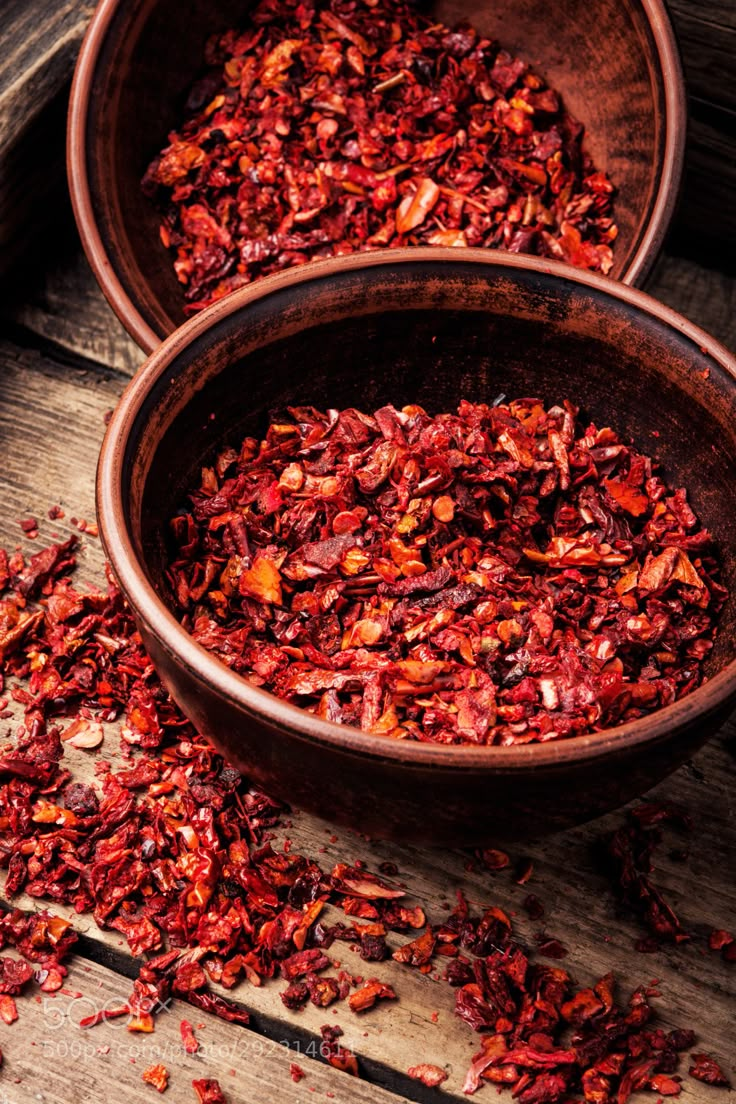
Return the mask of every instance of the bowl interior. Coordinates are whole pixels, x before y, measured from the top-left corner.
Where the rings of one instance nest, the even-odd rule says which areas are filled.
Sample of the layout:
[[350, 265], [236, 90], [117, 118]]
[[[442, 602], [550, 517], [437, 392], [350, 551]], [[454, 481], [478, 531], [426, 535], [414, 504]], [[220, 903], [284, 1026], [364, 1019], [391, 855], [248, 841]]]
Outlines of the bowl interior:
[[[174, 339], [175, 354], [161, 356], [159, 376], [139, 385], [121, 456], [123, 513], [137, 555], [155, 591], [166, 599], [165, 563], [168, 521], [185, 502], [186, 487], [197, 481], [200, 465], [226, 444], [239, 445], [244, 435], [262, 433], [270, 414], [292, 404], [312, 404], [321, 408], [355, 406], [370, 411], [385, 403], [418, 403], [435, 413], [454, 409], [461, 398], [489, 402], [498, 397], [540, 396], [548, 405], [568, 398], [600, 426], [609, 425], [662, 463], [670, 483], [688, 488], [692, 505], [719, 541], [727, 586], [736, 587], [736, 427], [732, 416], [736, 382], [729, 368], [714, 360], [694, 340], [604, 286], [590, 287], [539, 266], [537, 271], [485, 256], [482, 262], [438, 260], [415, 249], [393, 260], [391, 254], [365, 256], [351, 267], [329, 261], [268, 281], [231, 297]], [[736, 603], [732, 597], [722, 615], [721, 630], [707, 670], [711, 676], [732, 660], [736, 635]]]
[[[167, 252], [159, 243], [159, 217], [140, 189], [140, 179], [153, 156], [165, 145], [168, 132], [182, 119], [182, 105], [193, 80], [202, 70], [204, 45], [210, 34], [247, 21], [247, 1], [221, 0], [217, 5], [195, 0], [183, 11], [177, 0], [107, 0], [110, 21], [91, 79], [83, 144], [94, 221], [115, 275], [149, 331], [147, 343], [141, 330], [134, 336], [153, 348], [152, 334], [164, 337], [184, 320], [183, 301]], [[451, 25], [463, 17], [528, 61], [561, 92], [570, 111], [587, 125], [587, 146], [599, 167], [608, 172], [619, 190], [615, 214], [619, 229], [612, 277], [639, 280], [646, 274], [641, 256], [636, 259], [651, 220], [661, 185], [677, 190], [678, 182], [663, 171], [667, 122], [663, 73], [651, 23], [655, 22], [669, 35], [660, 0], [598, 0], [593, 18], [589, 0], [559, 0], [551, 9], [546, 0], [431, 0], [419, 0], [422, 6]], [[679, 71], [666, 75], [671, 86], [680, 79]]]

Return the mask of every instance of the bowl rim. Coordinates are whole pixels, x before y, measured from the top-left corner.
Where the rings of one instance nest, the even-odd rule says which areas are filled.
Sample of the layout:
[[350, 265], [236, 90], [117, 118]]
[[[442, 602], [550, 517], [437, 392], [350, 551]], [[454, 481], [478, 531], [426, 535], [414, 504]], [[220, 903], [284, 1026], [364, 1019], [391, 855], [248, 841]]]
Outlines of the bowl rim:
[[542, 274], [604, 295], [677, 331], [726, 370], [736, 384], [736, 357], [713, 338], [678, 313], [639, 290], [559, 262], [482, 249], [421, 248], [415, 247], [325, 259], [264, 278], [227, 296], [189, 320], [162, 343], [128, 384], [109, 423], [100, 453], [96, 487], [97, 516], [103, 547], [121, 588], [133, 610], [167, 654], [244, 715], [248, 715], [303, 740], [364, 756], [421, 767], [440, 766], [446, 770], [502, 770], [534, 769], [605, 758], [618, 751], [660, 742], [673, 730], [692, 725], [725, 708], [736, 693], [736, 659], [686, 697], [637, 721], [564, 740], [511, 746], [445, 745], [390, 739], [322, 719], [255, 686], [229, 668], [195, 641], [157, 594], [135, 552], [123, 508], [123, 463], [129, 437], [152, 386], [168, 371], [172, 362], [215, 324], [261, 300], [289, 288], [328, 276], [373, 268], [442, 263], [501, 268], [513, 279], [516, 270]]
[[[95, 214], [88, 168], [87, 121], [97, 63], [113, 18], [127, 0], [99, 0], [83, 41], [75, 69], [68, 108], [66, 158], [68, 183], [74, 216], [87, 259], [108, 302], [127, 332], [146, 353], [150, 354], [169, 335], [156, 332], [145, 319], [115, 267], [114, 259], [104, 245]], [[656, 193], [649, 203], [649, 216], [626, 271], [620, 277], [622, 283], [638, 286], [644, 282], [658, 257], [678, 203], [683, 179], [687, 123], [687, 96], [681, 56], [665, 0], [637, 0], [647, 18], [659, 59], [660, 86], [664, 99], [664, 142]]]

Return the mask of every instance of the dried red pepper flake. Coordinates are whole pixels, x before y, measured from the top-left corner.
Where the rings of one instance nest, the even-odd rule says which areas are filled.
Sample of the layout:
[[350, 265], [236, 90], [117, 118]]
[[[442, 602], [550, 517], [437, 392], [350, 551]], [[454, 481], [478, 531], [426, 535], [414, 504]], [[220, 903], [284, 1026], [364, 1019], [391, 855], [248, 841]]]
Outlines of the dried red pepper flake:
[[355, 1076], [359, 1076], [359, 1070], [357, 1058], [350, 1050], [342, 1046], [338, 1041], [344, 1033], [340, 1026], [336, 1024], [329, 1024], [321, 1026], [320, 1031], [322, 1039], [320, 1052], [327, 1062], [335, 1068]]
[[523, 907], [532, 921], [536, 921], [542, 919], [545, 914], [544, 904], [536, 894], [528, 894], [522, 903]]
[[214, 1078], [192, 1079], [192, 1087], [194, 1088], [199, 1104], [228, 1104], [218, 1081]]
[[493, 872], [502, 870], [510, 866], [511, 862], [510, 858], [506, 852], [500, 850], [486, 849], [477, 853], [485, 868]]
[[711, 1085], [731, 1088], [730, 1081], [723, 1071], [718, 1063], [713, 1057], [703, 1053], [696, 1053], [691, 1056], [693, 1062], [688, 1071], [691, 1076], [698, 1080]]
[[37, 535], [38, 531], [38, 523], [37, 519], [33, 517], [19, 520], [19, 524], [21, 529], [28, 535], [33, 534]]
[[154, 1064], [142, 1072], [142, 1080], [156, 1089], [159, 1093], [163, 1093], [167, 1089], [169, 1078], [169, 1070], [162, 1064]]
[[306, 1077], [306, 1073], [301, 1066], [292, 1062], [290, 1065], [290, 1075], [293, 1082], [298, 1083]]
[[105, 1022], [125, 1016], [129, 1016], [131, 1012], [130, 1006], [126, 1004], [117, 1008], [105, 1009], [98, 1012], [82, 1018], [79, 1022], [80, 1028], [91, 1028]]
[[733, 934], [725, 930], [717, 930], [715, 929], [710, 932], [708, 939], [708, 944], [710, 949], [716, 951], [722, 950], [735, 942]]
[[682, 943], [690, 939], [691, 935], [684, 930], [678, 917], [649, 877], [653, 868], [653, 857], [663, 838], [663, 827], [672, 825], [684, 831], [690, 831], [693, 826], [689, 817], [680, 807], [658, 803], [647, 803], [628, 810], [625, 825], [613, 832], [606, 841], [606, 851], [615, 889], [621, 901], [639, 916], [650, 936], [636, 941], [636, 948], [646, 954], [656, 950], [662, 942]]
[[353, 1012], [363, 1012], [373, 1007], [378, 1000], [397, 999], [397, 996], [392, 986], [377, 979], [369, 979], [367, 983], [348, 997], [348, 1004]]
[[426, 965], [431, 959], [434, 953], [437, 940], [432, 928], [428, 927], [425, 932], [414, 940], [403, 945], [393, 952], [392, 958], [397, 961], [411, 966], [418, 967]]
[[[252, 438], [214, 458], [171, 527], [175, 551], [167, 572], [177, 613], [194, 638], [250, 681], [328, 720], [384, 736], [449, 744], [510, 744], [565, 739], [640, 718], [692, 691], [700, 682], [724, 598], [712, 541], [690, 510], [684, 490], [670, 491], [651, 460], [604, 428], [580, 422], [571, 403], [548, 408], [534, 398], [492, 405], [461, 402], [457, 414], [430, 415], [417, 406], [383, 407], [370, 416], [353, 409], [322, 413], [310, 407], [291, 408], [268, 426], [263, 441]], [[370, 901], [402, 892], [341, 863], [333, 872], [333, 888]], [[647, 509], [635, 517], [623, 510], [604, 484], [614, 476], [647, 496]], [[439, 522], [430, 509], [439, 489], [459, 506], [451, 523]], [[348, 511], [360, 520], [360, 528], [334, 536], [334, 519]], [[493, 870], [511, 865], [505, 852], [490, 849], [479, 856]], [[663, 821], [656, 816], [632, 826], [634, 832], [656, 832]], [[664, 908], [650, 897], [644, 908], [664, 919]]]
[[180, 1034], [185, 1052], [190, 1055], [197, 1053], [199, 1049], [199, 1043], [194, 1034], [194, 1030], [192, 1024], [183, 1018], [180, 1023]]
[[437, 1087], [446, 1081], [449, 1075], [446, 1070], [439, 1066], [427, 1063], [423, 1063], [410, 1067], [407, 1071], [408, 1076], [413, 1079], [421, 1081], [426, 1087]]
[[[521, 61], [465, 23], [452, 30], [404, 0], [376, 0], [369, 6], [347, 6], [340, 0], [321, 0], [306, 6], [294, 0], [259, 0], [245, 28], [216, 35], [204, 49], [209, 72], [192, 88], [182, 122], [147, 170], [141, 186], [161, 212], [160, 241], [170, 253], [190, 313], [256, 278], [320, 257], [406, 245], [484, 246], [559, 258], [588, 269], [610, 271], [617, 228], [613, 218], [613, 184], [592, 163], [583, 146], [584, 128], [565, 110], [559, 95]], [[445, 524], [462, 505], [447, 492], [432, 504], [438, 520]]]
[[18, 1020], [18, 1015], [16, 1003], [12, 996], [4, 994], [0, 996], [0, 1018], [5, 1023], [9, 1025]]

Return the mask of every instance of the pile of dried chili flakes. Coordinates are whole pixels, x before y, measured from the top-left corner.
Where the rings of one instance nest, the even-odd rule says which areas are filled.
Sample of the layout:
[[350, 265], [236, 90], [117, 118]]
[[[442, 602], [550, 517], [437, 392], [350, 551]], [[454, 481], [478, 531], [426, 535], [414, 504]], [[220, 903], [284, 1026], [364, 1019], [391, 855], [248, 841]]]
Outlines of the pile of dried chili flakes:
[[[105, 590], [79, 589], [68, 578], [75, 564], [75, 537], [31, 556], [0, 553], [0, 716], [8, 719], [10, 697], [24, 716], [15, 738], [0, 748], [0, 863], [7, 868], [5, 892], [67, 905], [125, 936], [132, 953], [144, 959], [128, 1002], [85, 1019], [83, 1027], [123, 1015], [131, 1032], [148, 1032], [172, 995], [234, 1023], [248, 1024], [247, 1010], [222, 994], [245, 980], [255, 985], [277, 975], [286, 981], [282, 1001], [292, 1010], [310, 1001], [322, 1009], [344, 998], [357, 1014], [397, 994], [374, 975], [387, 957], [424, 972], [444, 961], [446, 978], [456, 989], [456, 1013], [484, 1038], [464, 1085], [469, 1094], [486, 1082], [510, 1086], [522, 1104], [554, 1104], [581, 1092], [589, 1104], [622, 1104], [639, 1088], [670, 1096], [679, 1093], [678, 1054], [694, 1044], [693, 1032], [653, 1027], [652, 991], [640, 989], [619, 1005], [610, 974], [591, 988], [578, 989], [567, 971], [541, 962], [514, 938], [510, 918], [497, 907], [473, 917], [465, 900], [439, 925], [431, 926], [421, 906], [407, 903], [392, 863], [372, 874], [360, 860], [325, 871], [310, 857], [272, 846], [281, 808], [248, 785], [193, 729], [162, 687], [141, 642], [128, 607], [112, 580]], [[0, 957], [0, 1016], [11, 1025], [19, 1013], [14, 998], [35, 983], [48, 993], [61, 989], [75, 938], [68, 921], [44, 911], [29, 916], [16, 909], [0, 918], [0, 947], [14, 946], [22, 958]], [[97, 758], [94, 782], [74, 781], [64, 748], [95, 749], [102, 729], [117, 719], [128, 766], [118, 770]], [[332, 1023], [322, 1028], [322, 1056], [338, 1069], [358, 1074], [357, 1058], [339, 1042], [342, 1030]], [[327, 953], [335, 940], [353, 943], [365, 961], [367, 979], [340, 969]], [[696, 1053], [689, 1073], [711, 1084], [728, 1084], [715, 1059]], [[201, 1101], [224, 1101], [218, 1082], [208, 1077], [192, 1083]], [[421, 1063], [408, 1074], [436, 1086], [446, 1078], [442, 1068]], [[143, 1080], [164, 1092], [169, 1071], [159, 1064], [143, 1071]], [[192, 1054], [199, 1045], [188, 1020], [181, 1023], [183, 1046]], [[393, 951], [388, 932], [405, 935]], [[301, 1080], [305, 1071], [292, 1063], [291, 1076]], [[337, 921], [328, 906], [342, 910]]]
[[410, 0], [261, 0], [250, 13], [247, 29], [228, 31], [211, 39], [206, 48], [207, 73], [190, 92], [185, 120], [147, 170], [142, 187], [162, 212], [161, 241], [175, 256], [174, 269], [185, 290], [187, 311], [195, 311], [259, 277], [317, 258], [401, 245], [482, 246], [558, 258], [593, 271], [609, 272], [617, 229], [613, 216], [613, 186], [583, 150], [583, 127], [564, 109], [559, 95], [523, 63], [465, 23], [452, 30], [420, 13]]
[[431, 416], [418, 406], [380, 408], [371, 416], [352, 409], [322, 413], [310, 407], [293, 408], [268, 426], [264, 440], [248, 439], [207, 466], [186, 510], [172, 520], [175, 549], [168, 572], [179, 615], [196, 640], [254, 683], [327, 719], [389, 737], [452, 744], [513, 744], [567, 738], [637, 719], [692, 691], [702, 679], [702, 663], [712, 648], [717, 614], [725, 598], [710, 537], [689, 506], [685, 491], [668, 489], [652, 460], [624, 442], [610, 429], [581, 424], [571, 403], [546, 409], [537, 399], [493, 405], [461, 403], [457, 414]]

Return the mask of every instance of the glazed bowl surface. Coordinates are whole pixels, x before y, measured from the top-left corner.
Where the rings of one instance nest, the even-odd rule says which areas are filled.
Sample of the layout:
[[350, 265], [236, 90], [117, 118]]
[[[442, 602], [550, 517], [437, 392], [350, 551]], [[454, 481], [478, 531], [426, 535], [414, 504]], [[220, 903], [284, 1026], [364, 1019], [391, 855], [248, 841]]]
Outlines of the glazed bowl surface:
[[[148, 353], [184, 320], [184, 299], [168, 253], [159, 242], [159, 215], [141, 190], [141, 179], [151, 159], [165, 146], [168, 132], [181, 122], [184, 98], [201, 69], [204, 45], [211, 33], [244, 24], [249, 6], [241, 0], [193, 1], [184, 12], [177, 0], [100, 0], [77, 64], [70, 105], [68, 137], [68, 172], [73, 205], [84, 248], [101, 287], [129, 333]], [[576, 0], [493, 0], [419, 0], [421, 5], [451, 26], [463, 18], [528, 62], [560, 92], [569, 111], [586, 125], [586, 146], [597, 166], [608, 173], [618, 190], [615, 215], [619, 229], [611, 277], [641, 285], [659, 252], [675, 208], [681, 182], [686, 125], [685, 91], [679, 56], [664, 0]]]
[[736, 589], [736, 361], [724, 348], [673, 312], [636, 290], [559, 265], [481, 250], [412, 249], [322, 262], [268, 278], [219, 302], [178, 330], [149, 359], [124, 396], [109, 425], [98, 470], [98, 521], [107, 556], [136, 617], [149, 652], [173, 696], [202, 732], [264, 789], [301, 807], [375, 835], [445, 844], [471, 844], [546, 832], [594, 817], [638, 795], [685, 761], [720, 725], [736, 701], [736, 599], [726, 602], [704, 684], [691, 695], [641, 720], [589, 735], [539, 744], [504, 747], [455, 747], [381, 737], [329, 722], [253, 686], [199, 646], [175, 618], [166, 577], [168, 521], [186, 501], [186, 488], [198, 482], [200, 467], [224, 447], [264, 433], [271, 408], [295, 405], [373, 410], [385, 403], [419, 403], [432, 414], [455, 409], [460, 398], [479, 401], [535, 395], [548, 406], [568, 398], [600, 426], [607, 425], [661, 461], [669, 485], [687, 487], [693, 507], [719, 543], [725, 585]]

